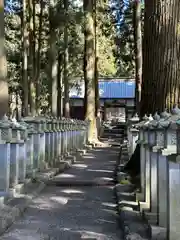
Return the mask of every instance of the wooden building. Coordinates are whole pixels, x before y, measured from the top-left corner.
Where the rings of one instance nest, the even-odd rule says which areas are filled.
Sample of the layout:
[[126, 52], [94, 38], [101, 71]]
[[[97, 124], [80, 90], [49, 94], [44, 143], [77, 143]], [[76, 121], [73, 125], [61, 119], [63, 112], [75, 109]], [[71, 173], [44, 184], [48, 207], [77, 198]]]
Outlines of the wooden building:
[[[105, 120], [112, 118], [121, 117], [125, 116], [125, 118], [127, 118], [131, 117], [134, 111], [135, 101], [135, 80], [133, 79], [108, 78], [102, 78], [104, 79], [99, 79], [99, 92], [100, 102], [102, 117]], [[71, 117], [79, 119], [83, 119], [84, 117], [84, 112], [83, 108], [84, 102], [84, 83], [83, 81], [79, 84], [76, 85], [79, 87], [73, 87], [70, 91], [70, 101]]]

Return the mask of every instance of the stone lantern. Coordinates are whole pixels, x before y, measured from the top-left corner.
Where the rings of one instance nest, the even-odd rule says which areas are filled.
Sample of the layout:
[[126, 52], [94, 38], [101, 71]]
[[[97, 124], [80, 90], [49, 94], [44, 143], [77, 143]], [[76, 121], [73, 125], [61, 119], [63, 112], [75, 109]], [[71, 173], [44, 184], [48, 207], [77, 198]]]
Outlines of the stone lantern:
[[158, 154], [156, 150], [154, 153], [153, 149], [156, 145], [156, 133], [158, 125], [159, 125], [160, 117], [156, 112], [151, 121], [147, 123], [144, 127], [148, 133], [148, 140], [144, 147], [145, 149], [145, 157], [142, 161], [142, 165], [144, 165], [144, 169], [143, 173], [141, 170], [141, 174], [145, 180], [144, 187], [145, 194], [145, 198], [143, 202], [140, 202], [140, 209], [148, 220], [156, 224], [157, 222], [157, 170]]
[[127, 132], [129, 149], [128, 153], [129, 151], [129, 157], [131, 157], [131, 155], [132, 155], [134, 151], [136, 146], [136, 141], [138, 140], [139, 130], [135, 127], [135, 123], [136, 125], [139, 121], [139, 118], [137, 114], [132, 117], [134, 118], [129, 119], [128, 123]]
[[145, 115], [142, 121], [137, 124], [136, 123], [136, 128], [139, 129], [139, 138], [137, 142], [140, 146], [140, 160], [141, 178], [141, 193], [137, 193], [137, 195], [136, 196], [139, 201], [145, 201], [145, 164], [146, 150], [145, 146], [148, 140], [148, 136], [147, 129], [144, 129], [143, 126], [149, 122], [149, 118]]
[[151, 215], [148, 216], [148, 214], [146, 215], [147, 219], [149, 216], [153, 222], [157, 223], [157, 214], [158, 210], [157, 197], [158, 197], [157, 186], [158, 181], [157, 180], [158, 159], [158, 155], [157, 151], [153, 151], [153, 147], [156, 146], [156, 130], [160, 120], [160, 114], [159, 116], [156, 112], [154, 116], [153, 115], [153, 119], [149, 124], [149, 133], [150, 131], [149, 138], [150, 156], [150, 209]]
[[172, 114], [166, 121], [166, 125], [165, 142], [165, 149], [163, 150], [163, 154], [169, 155], [176, 154], [177, 152], [177, 133], [178, 125], [176, 124], [180, 118], [180, 109], [176, 107], [172, 110]]
[[155, 174], [151, 176], [151, 178], [156, 177], [156, 183], [152, 181], [152, 189], [155, 193], [155, 194], [151, 196], [156, 196], [157, 200], [156, 199], [157, 207], [154, 203], [153, 212], [156, 214], [157, 222], [160, 225], [158, 226], [165, 227], [165, 229], [167, 225], [167, 221], [165, 209], [167, 208], [168, 200], [167, 192], [165, 186], [169, 185], [168, 184], [168, 163], [167, 156], [163, 154], [163, 152], [166, 146], [165, 140], [166, 136], [166, 132], [170, 122], [168, 120], [171, 116], [171, 114], [166, 111], [164, 111], [164, 112], [160, 114], [160, 118], [158, 122], [158, 124], [156, 128], [156, 144], [153, 148], [153, 151], [157, 158], [157, 164]]
[[[176, 134], [177, 142], [177, 155], [180, 156], [180, 123], [180, 119], [178, 119], [176, 123], [177, 125], [177, 130]], [[179, 156], [179, 161], [180, 159], [180, 158]]]

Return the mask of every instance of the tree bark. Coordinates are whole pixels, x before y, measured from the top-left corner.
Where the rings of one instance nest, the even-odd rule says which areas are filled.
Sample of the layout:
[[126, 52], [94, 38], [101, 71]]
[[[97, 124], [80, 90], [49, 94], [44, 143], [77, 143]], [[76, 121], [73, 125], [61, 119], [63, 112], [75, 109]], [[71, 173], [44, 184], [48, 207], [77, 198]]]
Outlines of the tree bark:
[[97, 5], [96, 0], [94, 0], [94, 20], [95, 38], [95, 66], [94, 71], [95, 89], [95, 112], [96, 120], [97, 134], [99, 137], [100, 131], [100, 108], [99, 91], [99, 79], [98, 62], [98, 37], [97, 20], [97, 13], [98, 13], [97, 9]]
[[58, 96], [57, 101], [58, 111], [58, 115], [61, 119], [63, 115], [63, 96], [62, 92], [63, 82], [62, 80], [63, 76], [62, 77], [63, 69], [62, 64], [63, 60], [62, 56], [59, 52], [58, 61]]
[[135, 0], [134, 3], [134, 35], [135, 53], [135, 70], [136, 76], [135, 74], [136, 85], [135, 96], [135, 100], [136, 110], [139, 115], [140, 111], [140, 107], [141, 95], [142, 75], [142, 44], [141, 19], [141, 0]]
[[28, 116], [29, 112], [28, 103], [28, 97], [29, 93], [28, 86], [28, 55], [29, 41], [28, 36], [29, 36], [28, 32], [27, 19], [27, 2], [28, 1], [24, 0], [23, 3], [22, 23], [22, 58], [23, 56], [22, 63], [22, 71], [23, 77], [22, 75], [23, 81], [23, 116]]
[[35, 29], [35, 25], [34, 18], [35, 10], [34, 1], [30, 0], [28, 0], [29, 10], [29, 40], [30, 46], [29, 53], [29, 57], [30, 75], [29, 82], [30, 92], [29, 97], [30, 95], [30, 111], [32, 116], [35, 116], [36, 114], [36, 94], [35, 77], [35, 32], [34, 34]]
[[0, 119], [8, 112], [9, 100], [8, 84], [7, 79], [7, 64], [5, 52], [5, 48], [4, 29], [4, 1], [2, 0], [0, 0]]
[[144, 52], [143, 77], [143, 90], [141, 106], [141, 113], [142, 117], [145, 113], [153, 113], [156, 111], [162, 112], [166, 108], [169, 110], [173, 108], [174, 104], [180, 104], [180, 97], [179, 99], [180, 92], [180, 26], [179, 21], [180, 23], [180, 2], [177, 0], [157, 0], [151, 1], [145, 0], [145, 5], [144, 34], [144, 47], [143, 54]]
[[[180, 0], [152, 0], [154, 1], [145, 0], [144, 30], [143, 49], [143, 79], [142, 86], [141, 117], [145, 114], [154, 114], [156, 111], [161, 112], [166, 109], [171, 110], [175, 104], [179, 104], [180, 102], [180, 27]], [[138, 176], [140, 172], [140, 146], [137, 145], [136, 149], [130, 160], [124, 169]]]
[[68, 0], [64, 0], [64, 5], [65, 17], [64, 34], [64, 116], [67, 118], [71, 117], [70, 116], [70, 111], [69, 94], [69, 79], [68, 72], [69, 60], [68, 43], [68, 7], [69, 3]]
[[94, 0], [94, 22], [95, 38], [95, 66], [94, 71], [95, 87], [95, 96], [96, 112], [96, 117], [98, 117], [99, 111], [99, 94], [98, 77], [98, 49], [98, 44], [97, 27], [97, 7], [96, 0]]
[[50, 28], [49, 47], [49, 61], [50, 59], [49, 66], [49, 76], [51, 83], [51, 111], [53, 117], [57, 116], [57, 77], [57, 73], [58, 63], [57, 58], [56, 39], [56, 33], [54, 24], [53, 20], [54, 16], [55, 2], [55, 0], [51, 0], [50, 2], [49, 13], [49, 24]]
[[85, 26], [85, 30], [84, 35], [85, 33], [84, 58], [84, 77], [86, 88], [85, 86], [86, 94], [86, 110], [85, 119], [89, 121], [90, 123], [89, 129], [88, 140], [91, 141], [97, 140], [97, 130], [96, 126], [95, 109], [95, 82], [94, 78], [95, 58], [95, 33], [94, 29], [93, 10], [93, 1], [89, 0], [84, 0], [84, 10]]
[[41, 54], [42, 38], [42, 26], [43, 10], [43, 0], [40, 0], [40, 7], [39, 24], [39, 31], [38, 42], [37, 57], [36, 74], [35, 80], [36, 84], [36, 111], [39, 115], [40, 113], [40, 92], [41, 94], [40, 87], [40, 83], [41, 85], [40, 78], [41, 62]]

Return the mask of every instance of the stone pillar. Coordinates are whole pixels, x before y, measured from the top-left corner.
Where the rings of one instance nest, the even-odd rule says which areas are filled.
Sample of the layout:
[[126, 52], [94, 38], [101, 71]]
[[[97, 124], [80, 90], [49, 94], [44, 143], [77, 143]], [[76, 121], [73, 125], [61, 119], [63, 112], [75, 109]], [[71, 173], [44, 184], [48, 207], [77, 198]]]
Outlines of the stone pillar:
[[1, 122], [0, 123], [0, 129], [1, 133], [0, 146], [1, 157], [0, 162], [0, 194], [1, 196], [5, 196], [9, 195], [10, 177], [10, 141], [12, 138], [12, 131], [9, 123], [4, 121], [3, 121]]
[[144, 143], [145, 143], [145, 132], [143, 128], [144, 124], [149, 121], [148, 117], [145, 116], [141, 122], [135, 125], [138, 130], [139, 128], [139, 138], [137, 142], [140, 146], [140, 163], [141, 185], [141, 192], [136, 194], [137, 201], [141, 201], [144, 202], [145, 200], [145, 186], [146, 182], [145, 180], [146, 162], [146, 151]]
[[167, 212], [168, 221], [167, 224], [167, 239], [171, 240], [175, 240], [180, 239], [180, 229], [179, 225], [180, 219], [180, 176], [180, 163], [176, 161], [176, 158], [172, 159], [171, 157], [171, 160], [169, 162], [169, 183], [168, 190], [169, 202]]
[[135, 128], [131, 128], [130, 130], [131, 136], [131, 140], [132, 142], [130, 144], [130, 158], [131, 156], [134, 152], [137, 144], [137, 141], [139, 137], [139, 130]]
[[143, 134], [143, 140], [142, 144], [144, 149], [144, 155], [145, 155], [143, 164], [142, 164], [145, 170], [144, 175], [144, 180], [145, 184], [144, 188], [145, 200], [144, 202], [140, 201], [139, 203], [140, 207], [140, 211], [142, 211], [144, 209], [149, 209], [150, 207], [150, 157], [149, 140], [149, 136], [148, 131], [145, 127]]
[[134, 151], [136, 146], [136, 142], [138, 139], [138, 131], [136, 127], [134, 126], [139, 122], [139, 118], [137, 114], [135, 114], [133, 118], [129, 119], [127, 123], [127, 133], [129, 149], [129, 157], [131, 157], [131, 155], [132, 155]]

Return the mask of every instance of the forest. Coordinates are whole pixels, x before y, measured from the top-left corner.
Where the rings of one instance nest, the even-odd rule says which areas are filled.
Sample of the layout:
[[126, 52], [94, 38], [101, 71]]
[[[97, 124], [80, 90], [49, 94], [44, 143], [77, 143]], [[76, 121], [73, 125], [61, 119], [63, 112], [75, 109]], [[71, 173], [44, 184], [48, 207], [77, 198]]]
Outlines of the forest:
[[61, 116], [70, 117], [69, 104], [69, 89], [74, 85], [78, 87], [77, 79], [85, 79], [85, 94], [84, 98], [85, 112], [85, 119], [93, 123], [98, 114], [98, 77], [117, 77], [134, 78], [136, 82], [136, 110], [142, 118], [145, 114], [153, 114], [157, 111], [161, 112], [165, 109], [169, 110], [175, 105], [179, 105], [179, 92], [180, 87], [179, 78], [180, 58], [179, 49], [179, 26], [180, 14], [178, 9], [180, 4], [178, 0], [156, 0], [152, 1], [128, 0], [99, 0], [95, 1], [85, 0], [74, 1], [70, 0], [49, 0], [30, 0], [18, 1], [7, 0], [4, 5], [1, 1], [1, 19], [0, 24], [1, 32], [1, 62], [0, 66], [1, 80], [0, 100], [1, 106], [1, 117], [6, 113], [10, 116], [16, 114], [16, 117], [29, 115], [34, 116], [41, 114], [51, 114], [55, 116]]
[[[8, 71], [8, 77], [10, 92], [14, 96], [19, 95], [21, 101], [23, 96], [27, 96], [22, 100], [26, 106], [28, 100], [30, 104], [30, 110], [33, 114], [39, 107], [43, 109], [48, 108], [50, 93], [52, 89], [51, 83], [63, 85], [65, 89], [76, 83], [74, 79], [83, 77], [84, 35], [84, 28], [83, 5], [82, 1], [53, 1], [50, 6], [47, 1], [43, 0], [39, 1], [23, 1], [23, 5], [19, 2], [7, 1], [5, 16], [5, 41], [7, 53]], [[98, 54], [98, 72], [99, 76], [113, 76], [132, 77], [134, 73], [133, 40], [132, 25], [132, 13], [130, 4], [126, 6], [126, 10], [119, 9], [118, 2], [114, 1], [111, 3], [108, 1], [97, 1], [96, 19], [97, 27], [96, 34]], [[54, 78], [59, 78], [60, 81], [53, 80], [51, 71], [54, 66], [57, 69]], [[127, 15], [129, 19], [120, 18], [121, 11], [124, 11], [123, 15]], [[53, 94], [55, 99], [58, 93]], [[22, 70], [27, 67], [27, 72]], [[29, 92], [25, 89], [29, 86]], [[68, 81], [69, 86], [65, 86]], [[48, 65], [52, 62], [52, 66]], [[57, 86], [56, 89], [62, 86]]]

